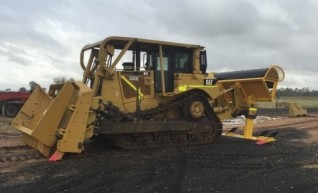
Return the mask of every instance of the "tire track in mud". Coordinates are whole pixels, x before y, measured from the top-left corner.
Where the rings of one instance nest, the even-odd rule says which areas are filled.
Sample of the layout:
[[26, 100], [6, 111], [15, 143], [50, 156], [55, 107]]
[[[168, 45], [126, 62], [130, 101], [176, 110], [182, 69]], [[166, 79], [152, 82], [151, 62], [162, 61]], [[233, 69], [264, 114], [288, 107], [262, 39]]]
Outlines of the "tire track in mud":
[[0, 139], [8, 137], [18, 137], [22, 135], [19, 133], [12, 133], [4, 132], [0, 132]]
[[4, 163], [7, 162], [14, 162], [21, 161], [42, 159], [44, 157], [40, 153], [32, 149], [26, 145], [18, 145], [16, 146], [4, 146], [0, 147], [0, 162]]
[[0, 147], [0, 154], [2, 154], [2, 152], [7, 152], [5, 153], [15, 150], [28, 149], [30, 148], [26, 145], [19, 145], [15, 146], [4, 146]]
[[[76, 154], [67, 155], [65, 159], [60, 162], [51, 163], [45, 163], [41, 166], [34, 166], [33, 170], [40, 170], [47, 165], [47, 169], [44, 170], [51, 175], [40, 178], [44, 179], [37, 182], [38, 186], [36, 187], [31, 187], [26, 190], [29, 192], [39, 192], [39, 190], [45, 191], [46, 187], [50, 186], [52, 192], [63, 192], [67, 191], [74, 192], [126, 192], [130, 187], [134, 187], [128, 191], [131, 192], [140, 192], [144, 191], [145, 185], [154, 181], [155, 171], [156, 168], [150, 167], [147, 163], [140, 165], [138, 160], [133, 160], [131, 165], [127, 165], [127, 160], [119, 158], [132, 157], [134, 153], [140, 152], [135, 150], [123, 151], [118, 151], [110, 149], [104, 150], [91, 146], [87, 153], [75, 155]], [[65, 173], [66, 166], [70, 170], [69, 174]], [[118, 184], [122, 181], [126, 182], [123, 184]], [[70, 178], [66, 177], [68, 176], [73, 176]]]
[[186, 175], [188, 168], [188, 162], [187, 157], [184, 151], [180, 149], [178, 149], [179, 156], [179, 166], [175, 182], [174, 183], [172, 188], [172, 192], [179, 193], [180, 193], [182, 189], [182, 185], [186, 176]]
[[[104, 168], [102, 175], [98, 173], [94, 178], [103, 178], [108, 185], [105, 190], [105, 184], [94, 185], [90, 192], [99, 192], [107, 190], [109, 192], [127, 192], [128, 188], [130, 192], [181, 192], [183, 183], [187, 170], [187, 160], [184, 150], [177, 148], [168, 148], [167, 151], [171, 153], [167, 154], [166, 153], [162, 154], [163, 150], [152, 151], [150, 150], [121, 150], [114, 153], [124, 155], [125, 158], [128, 153], [130, 158], [135, 154], [135, 156], [141, 156], [140, 160], [134, 160], [131, 165], [122, 165], [110, 166], [114, 164], [112, 163]], [[161, 182], [164, 187], [157, 185]], [[124, 181], [126, 182], [123, 184], [119, 184]], [[102, 165], [101, 160], [95, 162], [100, 162]], [[95, 170], [93, 167], [89, 169]], [[104, 189], [100, 189], [101, 185]], [[99, 155], [100, 158], [103, 155]]]

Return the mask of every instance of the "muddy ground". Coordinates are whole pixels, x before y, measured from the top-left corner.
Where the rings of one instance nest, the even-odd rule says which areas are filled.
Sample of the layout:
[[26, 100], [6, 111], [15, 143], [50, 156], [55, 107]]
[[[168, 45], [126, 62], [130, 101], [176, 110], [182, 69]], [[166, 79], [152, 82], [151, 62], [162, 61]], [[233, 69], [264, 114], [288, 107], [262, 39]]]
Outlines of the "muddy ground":
[[284, 115], [280, 116], [276, 115], [270, 119], [257, 123], [254, 131], [259, 132], [264, 130], [279, 131], [276, 142], [270, 144], [258, 145], [254, 142], [226, 137], [221, 137], [215, 144], [198, 146], [145, 150], [132, 150], [126, 151], [105, 146], [101, 144], [87, 143], [85, 153], [78, 155], [66, 155], [62, 161], [50, 162], [32, 149], [22, 144], [19, 140], [19, 133], [8, 126], [10, 119], [1, 119], [0, 136], [0, 192], [28, 192], [32, 193], [39, 192], [89, 192], [156, 193], [167, 192], [171, 193], [188, 192], [242, 192], [246, 193], [293, 192], [305, 192], [310, 193], [318, 192], [318, 113], [312, 113], [310, 117], [294, 118], [288, 118]]

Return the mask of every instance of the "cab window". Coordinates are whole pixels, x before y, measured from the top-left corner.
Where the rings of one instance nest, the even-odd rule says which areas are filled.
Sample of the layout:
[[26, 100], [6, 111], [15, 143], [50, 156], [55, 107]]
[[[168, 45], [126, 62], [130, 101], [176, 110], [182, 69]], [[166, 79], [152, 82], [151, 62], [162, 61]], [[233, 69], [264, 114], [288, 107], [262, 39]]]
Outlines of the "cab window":
[[174, 60], [175, 68], [175, 73], [190, 73], [192, 70], [192, 64], [190, 52], [184, 51], [177, 51], [175, 54]]

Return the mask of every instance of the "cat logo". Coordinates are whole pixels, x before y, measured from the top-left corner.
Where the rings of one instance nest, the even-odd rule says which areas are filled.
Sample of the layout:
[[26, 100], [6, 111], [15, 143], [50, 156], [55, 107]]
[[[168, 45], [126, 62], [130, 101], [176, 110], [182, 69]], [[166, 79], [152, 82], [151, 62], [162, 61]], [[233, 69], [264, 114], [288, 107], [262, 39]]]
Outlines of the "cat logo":
[[204, 79], [204, 85], [214, 85], [215, 83], [215, 79]]

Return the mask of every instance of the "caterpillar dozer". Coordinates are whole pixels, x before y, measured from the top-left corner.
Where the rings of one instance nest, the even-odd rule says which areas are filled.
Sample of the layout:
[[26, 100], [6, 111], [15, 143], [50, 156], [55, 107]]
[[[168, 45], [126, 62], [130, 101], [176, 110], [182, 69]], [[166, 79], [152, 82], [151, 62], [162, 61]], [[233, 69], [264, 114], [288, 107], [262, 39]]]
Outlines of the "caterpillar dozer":
[[[110, 144], [126, 149], [132, 149], [205, 144], [215, 142], [222, 134], [222, 120], [241, 115], [251, 117], [255, 116], [254, 104], [258, 101], [272, 101], [275, 97], [278, 82], [284, 79], [284, 71], [278, 66], [271, 66], [267, 68], [229, 72], [217, 73], [207, 72], [207, 56], [205, 48], [199, 45], [177, 43], [126, 37], [111, 36], [103, 40], [83, 47], [80, 54], [80, 65], [84, 71], [82, 81], [69, 81], [64, 84], [51, 85], [47, 94], [39, 85], [33, 92], [12, 123], [14, 127], [22, 132], [22, 141], [37, 150], [52, 160], [62, 159], [64, 153], [81, 153], [84, 149], [84, 143], [85, 139], [100, 140], [105, 140]], [[245, 137], [247, 138], [253, 136], [250, 128]]]

